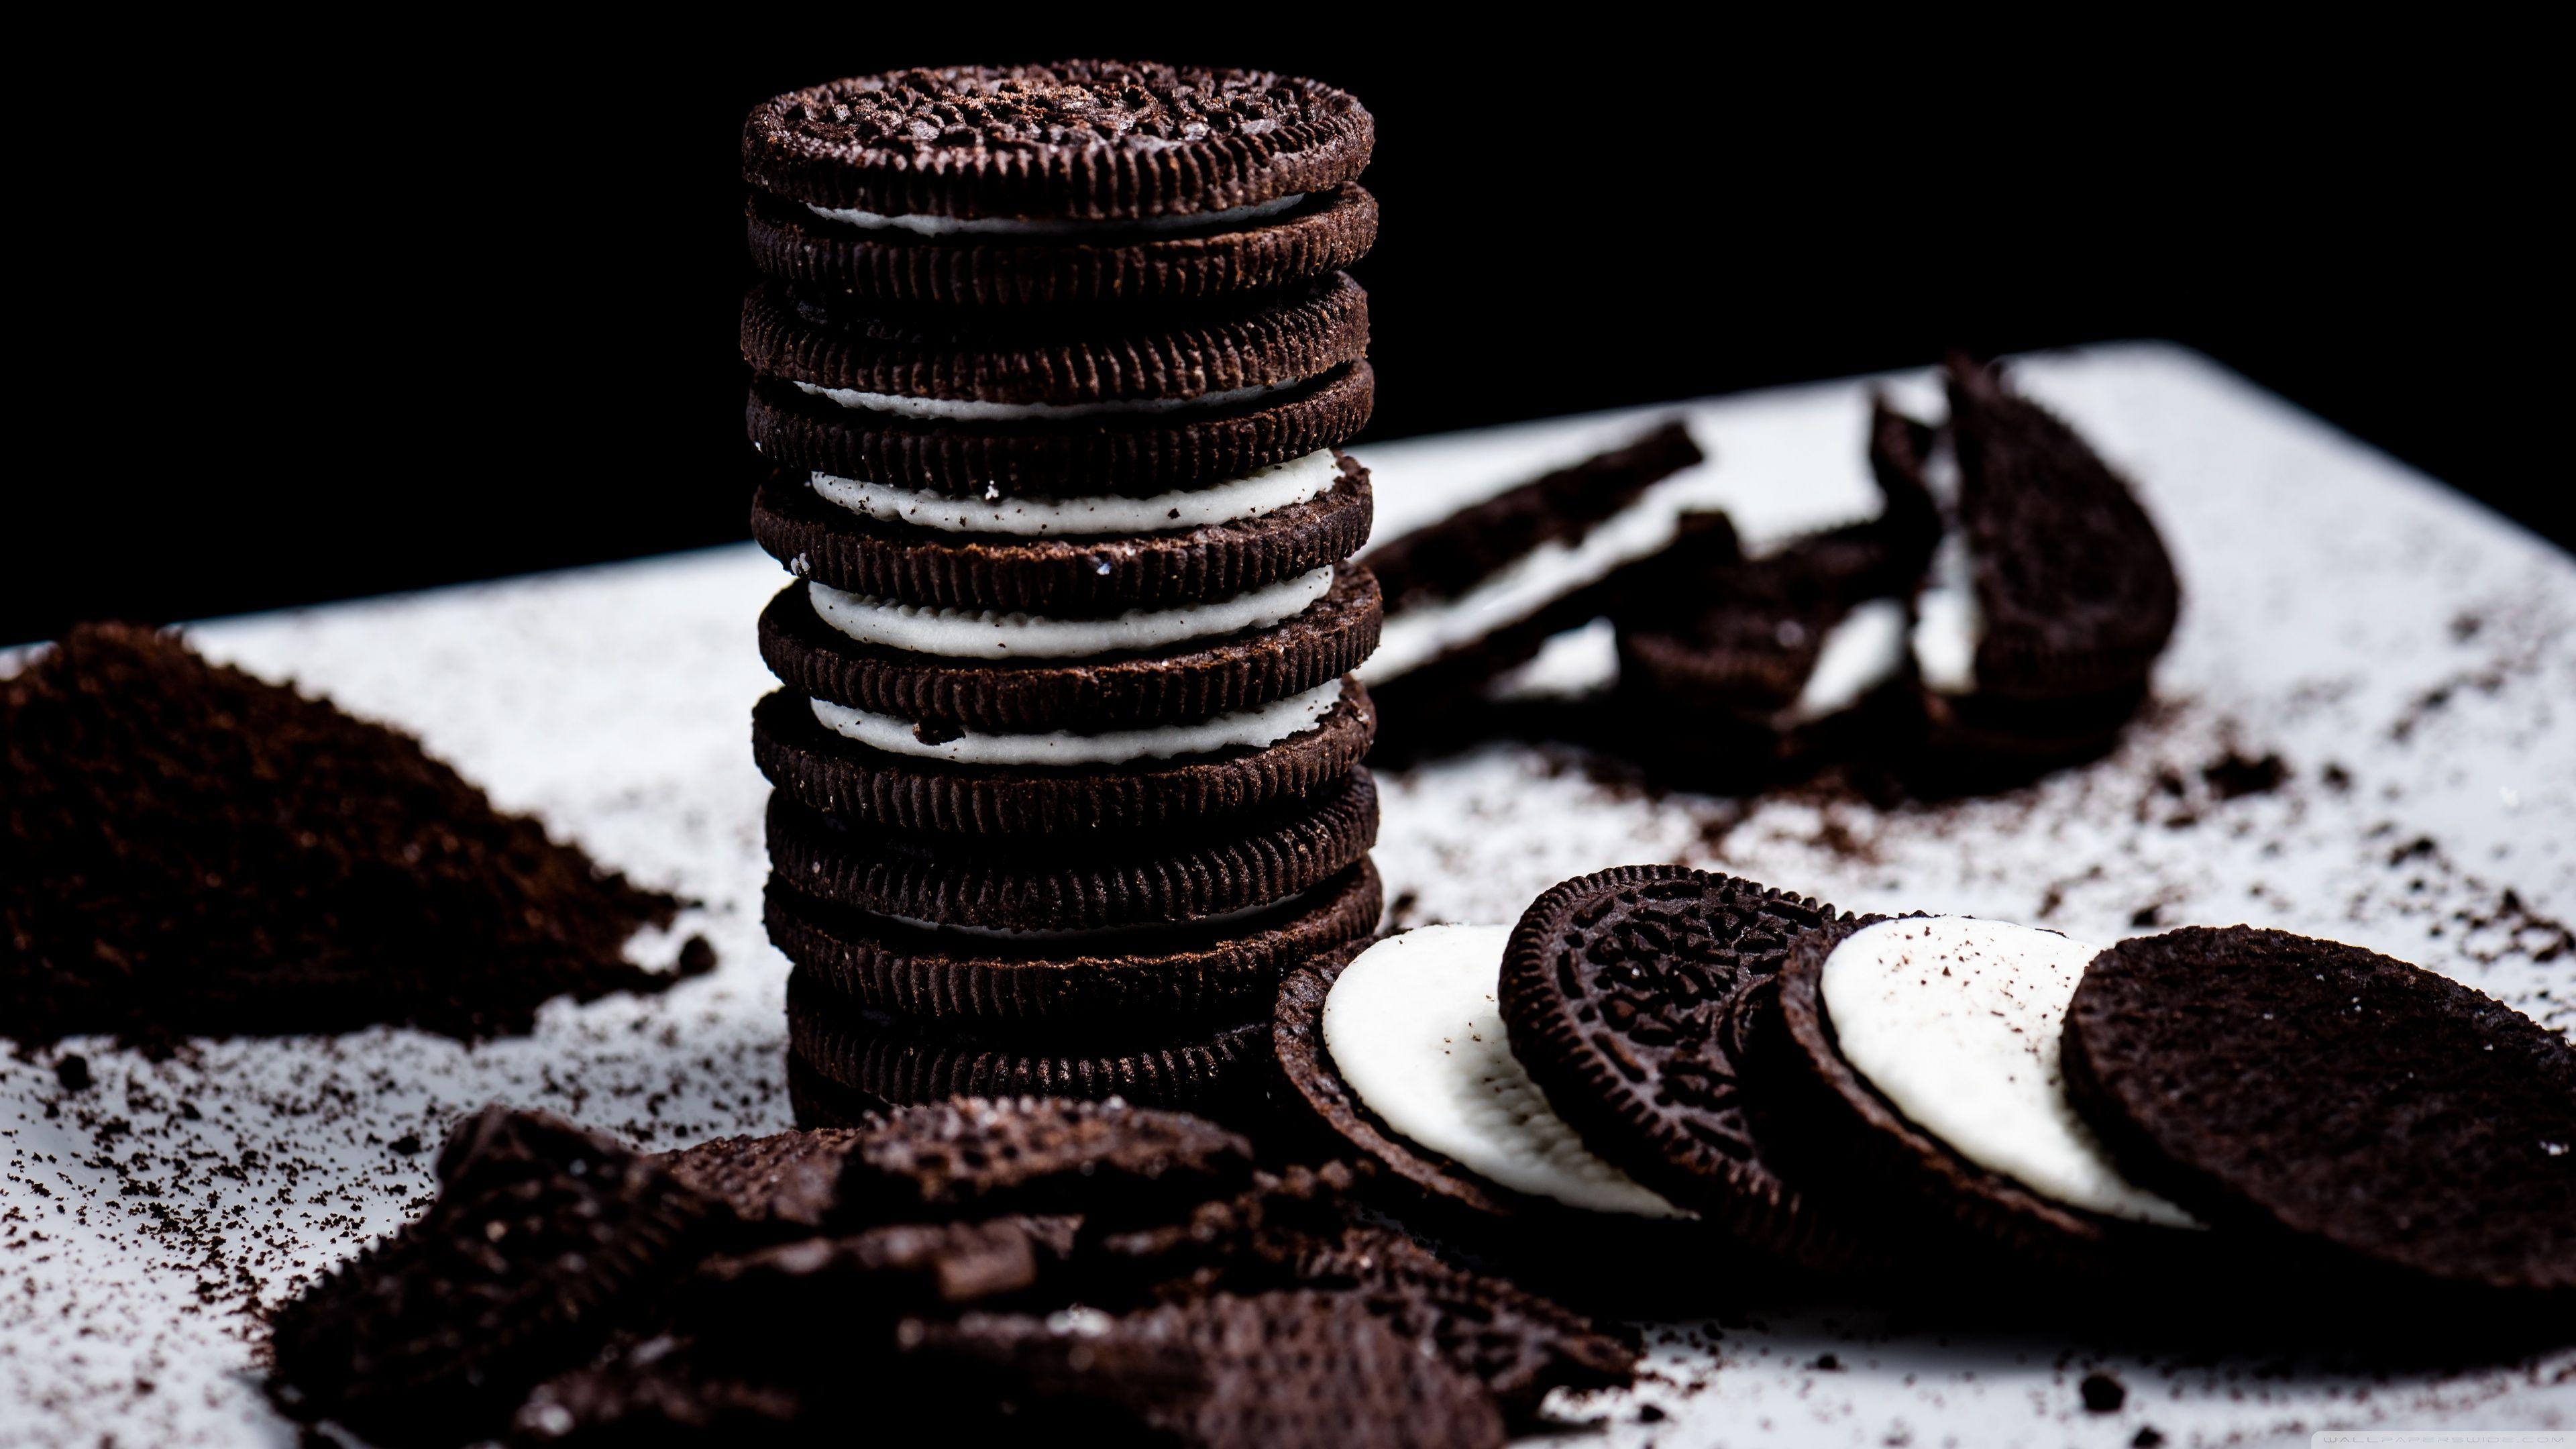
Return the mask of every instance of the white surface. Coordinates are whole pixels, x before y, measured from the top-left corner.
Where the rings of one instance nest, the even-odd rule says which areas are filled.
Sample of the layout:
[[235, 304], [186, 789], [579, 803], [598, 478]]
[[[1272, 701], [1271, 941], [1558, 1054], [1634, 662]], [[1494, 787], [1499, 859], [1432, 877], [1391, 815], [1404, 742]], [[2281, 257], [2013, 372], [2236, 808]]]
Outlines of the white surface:
[[887, 752], [975, 765], [1041, 765], [1064, 766], [1172, 758], [1246, 746], [1267, 746], [1313, 728], [1342, 698], [1343, 682], [1337, 678], [1312, 690], [1253, 709], [1184, 724], [1102, 732], [968, 733], [934, 743], [919, 739], [914, 722], [818, 699], [810, 701], [814, 715], [823, 726], [855, 741]]
[[1365, 1106], [1398, 1134], [1506, 1188], [1597, 1212], [1672, 1218], [1682, 1211], [1588, 1150], [1548, 1103], [1510, 1049], [1497, 998], [1499, 971], [1512, 927], [1446, 924], [1424, 927], [1379, 941], [1350, 962], [1328, 992], [1321, 1019], [1322, 1037], [1337, 1072]]
[[1104, 618], [1064, 619], [1025, 614], [929, 607], [850, 594], [815, 581], [806, 585], [814, 612], [831, 627], [858, 642], [949, 658], [1010, 659], [1082, 659], [1127, 650], [1144, 650], [1275, 625], [1306, 609], [1331, 590], [1336, 570], [1329, 565], [1246, 593], [1184, 607], [1133, 610]]
[[[1379, 866], [1401, 923], [1512, 919], [1548, 885], [1609, 865], [1669, 859], [1720, 867], [1856, 908], [1988, 914], [2115, 940], [2147, 909], [2161, 925], [2252, 921], [2354, 942], [2446, 971], [2565, 1030], [2576, 1017], [2568, 954], [2540, 963], [2576, 896], [2576, 561], [2187, 352], [2134, 345], [2030, 359], [2022, 377], [2132, 475], [2177, 556], [2186, 614], [2158, 676], [2162, 702], [2111, 760], [1996, 799], [1890, 810], [1796, 794], [1752, 803], [1647, 797], [1564, 756], [1504, 746], [1422, 771], [1384, 774]], [[723, 964], [661, 999], [550, 1008], [535, 1036], [468, 1049], [406, 1032], [206, 1045], [160, 1064], [84, 1041], [98, 1085], [66, 1095], [50, 1063], [0, 1054], [0, 1440], [48, 1445], [291, 1444], [246, 1377], [257, 1333], [247, 1311], [404, 1219], [429, 1184], [430, 1155], [386, 1149], [493, 1098], [564, 1111], [657, 1148], [782, 1125], [783, 961], [760, 940], [761, 783], [749, 759], [747, 712], [768, 687], [752, 625], [781, 578], [775, 563], [745, 548], [204, 627], [208, 650], [403, 724], [494, 793], [650, 883], [675, 885], [709, 903], [680, 927], [708, 933]], [[2123, 1446], [2148, 1425], [2173, 1445], [2302, 1445], [2323, 1426], [2576, 1427], [2576, 1354], [2459, 1370], [2365, 1373], [2304, 1357], [2210, 1358], [2052, 1336], [1941, 1335], [1819, 1309], [1658, 1332], [1646, 1423], [1625, 1395], [1579, 1405], [1607, 1422], [1585, 1445]], [[1816, 449], [1850, 450], [1850, 383], [1712, 403], [1707, 415], [1753, 430], [1812, 416]], [[2280, 753], [2294, 773], [2281, 791], [2219, 800], [2198, 769], [2228, 749]], [[1445, 502], [1389, 469], [1383, 516], [1424, 516]], [[2119, 1413], [2085, 1415], [2076, 1384], [2097, 1369], [2128, 1388]], [[1569, 424], [1509, 430], [1535, 452]]]
[[1333, 488], [1339, 478], [1339, 464], [1329, 450], [1318, 451], [1211, 486], [1140, 497], [1102, 496], [1054, 498], [1004, 497], [990, 484], [987, 499], [965, 498], [812, 472], [809, 485], [821, 498], [861, 516], [952, 531], [1023, 536], [1124, 534], [1188, 529], [1252, 518], [1319, 497]]
[[1965, 916], [1893, 919], [1858, 931], [1835, 948], [1824, 963], [1819, 991], [1842, 1057], [1907, 1118], [1977, 1164], [2015, 1179], [2044, 1197], [2095, 1212], [2175, 1228], [2198, 1226], [2181, 1208], [2123, 1178], [2065, 1097], [2059, 1057], [2060, 1032], [2075, 988], [2100, 947], [2038, 928]]

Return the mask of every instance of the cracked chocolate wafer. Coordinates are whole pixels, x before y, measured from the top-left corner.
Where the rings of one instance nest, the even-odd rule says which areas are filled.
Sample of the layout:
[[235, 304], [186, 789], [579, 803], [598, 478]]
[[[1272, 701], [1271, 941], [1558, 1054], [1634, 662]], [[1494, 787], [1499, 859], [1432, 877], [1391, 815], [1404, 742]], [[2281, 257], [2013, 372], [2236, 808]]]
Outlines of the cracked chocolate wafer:
[[280, 1309], [273, 1321], [271, 1394], [298, 1419], [330, 1419], [385, 1444], [444, 1444], [489, 1437], [505, 1426], [521, 1395], [542, 1379], [576, 1363], [607, 1341], [621, 1315], [689, 1267], [710, 1205], [649, 1160], [604, 1137], [547, 1115], [492, 1107], [457, 1124], [438, 1157], [440, 1196], [424, 1218], [339, 1266]]
[[1097, 939], [1029, 941], [919, 929], [814, 899], [774, 877], [764, 897], [768, 936], [815, 984], [860, 1007], [915, 1021], [1022, 1030], [1139, 1029], [1259, 1015], [1285, 969], [1372, 933], [1382, 912], [1382, 885], [1373, 864], [1366, 858], [1309, 892], [1251, 919], [1191, 927], [1153, 927]]
[[927, 1371], [975, 1388], [959, 1398], [1019, 1432], [1057, 1427], [1149, 1433], [1164, 1441], [1213, 1449], [1370, 1449], [1382, 1445], [1500, 1448], [1507, 1438], [1501, 1408], [1485, 1388], [1347, 1294], [1283, 1292], [1248, 1296], [1222, 1295], [1115, 1316], [1083, 1310], [1045, 1318], [970, 1314], [955, 1323], [908, 1324], [906, 1352]]
[[1792, 1265], [1831, 1271], [1868, 1261], [1866, 1233], [1849, 1214], [1815, 1198], [1781, 1170], [1776, 1131], [1750, 1103], [1768, 1089], [1756, 1035], [1758, 1017], [1794, 944], [1838, 919], [1830, 907], [1734, 877], [1671, 866], [1622, 867], [1562, 883], [1536, 899], [1513, 930], [1501, 973], [1501, 1005], [1513, 1053], [1587, 1146], [1637, 1179], [1745, 1242]]
[[[797, 575], [846, 592], [931, 607], [1089, 617], [1231, 597], [1342, 561], [1366, 542], [1374, 509], [1367, 470], [1344, 454], [1321, 452], [1283, 464], [1233, 490], [1176, 491], [1159, 500], [1093, 499], [1078, 505], [1027, 499], [974, 499], [932, 504], [919, 495], [781, 469], [759, 489], [751, 517], [755, 540]], [[1273, 508], [1265, 496], [1297, 499]]]
[[1175, 836], [1159, 834], [1121, 839], [992, 841], [969, 853], [935, 840], [852, 826], [805, 809], [780, 792], [770, 799], [767, 834], [773, 869], [807, 895], [908, 923], [1003, 932], [1091, 931], [1185, 923], [1270, 908], [1323, 884], [1356, 864], [1374, 842], [1378, 817], [1376, 785], [1365, 768], [1354, 768], [1340, 788], [1303, 803], [1292, 812]]
[[2244, 926], [2188, 929], [2121, 943], [2095, 956], [2073, 995], [2062, 1040], [2068, 1096], [2129, 1174], [2219, 1225], [2258, 1235], [2265, 1248], [2313, 1259], [2336, 1280], [2431, 1290], [2526, 1308], [2576, 1305], [2576, 1053], [2564, 1035], [2437, 973], [2352, 946]]

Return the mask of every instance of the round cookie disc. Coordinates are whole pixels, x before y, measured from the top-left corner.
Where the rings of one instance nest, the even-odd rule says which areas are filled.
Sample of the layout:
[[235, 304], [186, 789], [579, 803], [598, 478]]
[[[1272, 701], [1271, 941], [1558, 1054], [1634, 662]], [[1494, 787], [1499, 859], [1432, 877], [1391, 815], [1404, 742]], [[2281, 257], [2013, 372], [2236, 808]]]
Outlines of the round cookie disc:
[[877, 521], [818, 497], [807, 473], [776, 472], [758, 490], [751, 519], [755, 540], [798, 575], [848, 592], [941, 608], [975, 608], [1063, 617], [1086, 617], [1236, 595], [1348, 558], [1365, 542], [1372, 522], [1373, 498], [1366, 469], [1346, 455], [1308, 455], [1334, 468], [1334, 482], [1322, 495], [1256, 516], [1162, 532], [1123, 528], [1075, 530], [1056, 536], [1017, 536]]
[[1157, 834], [1125, 838], [1115, 849], [1098, 839], [1044, 840], [1012, 847], [993, 841], [969, 853], [943, 842], [847, 824], [802, 808], [782, 792], [772, 794], [766, 837], [774, 869], [806, 894], [875, 914], [971, 930], [1050, 932], [1108, 930], [1145, 924], [1184, 923], [1268, 908], [1333, 879], [1365, 856], [1377, 835], [1379, 797], [1368, 770], [1354, 767], [1341, 787], [1284, 815], [1173, 840]]
[[742, 161], [746, 180], [769, 193], [827, 207], [860, 209], [884, 215], [1110, 221], [1211, 214], [1337, 187], [1365, 169], [1374, 141], [1373, 119], [1356, 98], [1329, 85], [1263, 71], [1071, 60], [1039, 65], [918, 69], [850, 78], [780, 95], [754, 108], [746, 122]]
[[1826, 1270], [1850, 1267], [1862, 1254], [1856, 1233], [1778, 1173], [1775, 1151], [1745, 1099], [1761, 1089], [1753, 1062], [1753, 1018], [1792, 944], [1836, 919], [1829, 907], [1732, 877], [1671, 866], [1622, 867], [1562, 883], [1537, 899], [1513, 930], [1500, 977], [1501, 1008], [1512, 1048], [1552, 1105], [1594, 1151], [1671, 1200], [1786, 1262]]
[[1373, 739], [1377, 715], [1364, 688], [1345, 676], [1342, 699], [1310, 729], [1263, 748], [1077, 768], [967, 766], [873, 749], [820, 725], [808, 698], [782, 689], [754, 707], [754, 758], [771, 782], [811, 810], [906, 831], [970, 835], [1051, 835], [1160, 829], [1258, 813], [1329, 792], [1348, 776]]
[[769, 938], [819, 986], [831, 988], [856, 1006], [917, 1020], [988, 1028], [1137, 1026], [1257, 1014], [1283, 970], [1371, 933], [1382, 911], [1382, 884], [1366, 858], [1286, 908], [1284, 913], [1237, 926], [1141, 931], [1099, 942], [1019, 944], [991, 937], [963, 937], [909, 928], [813, 900], [774, 877], [765, 897]]
[[2068, 1012], [2063, 1045], [2070, 1095], [2127, 1166], [2215, 1221], [2283, 1233], [2421, 1283], [2563, 1303], [2576, 1294], [2576, 1051], [2562, 1034], [2441, 975], [2352, 946], [2243, 927], [2186, 929], [2119, 944], [2093, 959]]

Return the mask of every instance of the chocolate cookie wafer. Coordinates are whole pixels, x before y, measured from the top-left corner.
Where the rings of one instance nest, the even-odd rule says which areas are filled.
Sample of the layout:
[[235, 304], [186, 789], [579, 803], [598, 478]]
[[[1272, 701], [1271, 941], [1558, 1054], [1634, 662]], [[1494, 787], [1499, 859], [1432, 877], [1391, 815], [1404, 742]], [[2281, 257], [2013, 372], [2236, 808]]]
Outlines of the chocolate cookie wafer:
[[1771, 1088], [1759, 1027], [1792, 948], [1841, 919], [1830, 907], [1737, 878], [1671, 866], [1622, 867], [1563, 883], [1536, 899], [1511, 932], [1500, 978], [1500, 1005], [1512, 1052], [1587, 1147], [1764, 1254], [1798, 1267], [1836, 1272], [1885, 1260], [1872, 1223], [1846, 1200], [1818, 1196], [1782, 1164], [1790, 1132], [1756, 1104]]
[[2351, 1290], [2365, 1313], [2414, 1320], [2426, 1297], [2564, 1322], [2576, 1295], [2576, 1053], [2564, 1035], [2441, 975], [2356, 947], [2245, 927], [2188, 929], [2121, 943], [2092, 958], [2067, 1010], [2062, 1040], [2067, 1094], [2125, 1171], [2210, 1221], [2257, 1236], [2266, 1251], [2313, 1263], [2324, 1281]]
[[1353, 182], [1370, 160], [1374, 122], [1356, 98], [1324, 84], [1269, 72], [1072, 60], [1044, 65], [916, 70], [847, 79], [779, 96], [753, 109], [743, 141], [754, 265], [803, 291], [884, 306], [976, 309], [1192, 301], [1281, 287], [1348, 265], [1367, 251], [1376, 233], [1376, 203]]

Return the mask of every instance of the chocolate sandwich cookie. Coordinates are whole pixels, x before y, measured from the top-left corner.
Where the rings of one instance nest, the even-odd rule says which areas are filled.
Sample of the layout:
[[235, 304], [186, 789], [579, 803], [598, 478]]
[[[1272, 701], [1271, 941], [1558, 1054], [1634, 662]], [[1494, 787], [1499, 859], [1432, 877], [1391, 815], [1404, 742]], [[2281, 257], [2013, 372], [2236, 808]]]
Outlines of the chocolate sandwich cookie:
[[1835, 920], [1792, 941], [1778, 970], [1776, 1008], [1783, 1049], [1773, 1057], [1777, 1117], [1803, 1129], [1781, 1140], [1787, 1167], [1818, 1193], [1876, 1205], [1880, 1222], [1956, 1249], [1932, 1255], [1945, 1263], [1985, 1263], [2033, 1288], [2117, 1278], [2157, 1296], [2206, 1287], [2219, 1250], [2201, 1224], [2181, 1207], [2125, 1176], [2074, 1119], [2061, 1082], [2057, 1043], [2065, 1006], [2095, 949], [2050, 931], [1963, 916]]
[[1955, 472], [1952, 525], [1916, 603], [1913, 651], [1929, 726], [1927, 773], [1979, 779], [2088, 758], [2108, 749], [2148, 692], [2150, 669], [2176, 626], [2180, 588], [2162, 539], [2126, 484], [2064, 421], [2010, 390], [1995, 370], [1955, 357], [1946, 368], [1952, 417], [1937, 446], [1920, 426], [1885, 437], [1885, 467], [1920, 479]]
[[[812, 700], [788, 691], [774, 692], [754, 707], [754, 756], [767, 778], [805, 808], [852, 821], [955, 836], [1038, 836], [1150, 830], [1282, 810], [1340, 787], [1375, 736], [1376, 713], [1364, 687], [1345, 677], [1335, 697], [1317, 691], [1281, 702], [1286, 725], [1276, 742], [1188, 749], [1205, 736], [1173, 735], [1185, 752], [1136, 756], [1084, 765], [984, 764], [874, 748], [820, 723]], [[1250, 725], [1266, 730], [1277, 726], [1255, 715]], [[1318, 707], [1310, 722], [1296, 711]]]
[[921, 1323], [903, 1335], [908, 1356], [924, 1374], [963, 1389], [952, 1399], [991, 1426], [1007, 1425], [1013, 1435], [1067, 1429], [1216, 1449], [1377, 1449], [1500, 1449], [1508, 1437], [1500, 1407], [1482, 1384], [1449, 1366], [1347, 1293], [1282, 1292], [1249, 1296], [1225, 1295], [1114, 1316], [1092, 1310], [1047, 1317], [970, 1314], [953, 1323]]
[[1870, 451], [1883, 504], [1879, 517], [1807, 537], [1761, 557], [1743, 557], [1721, 515], [1706, 520], [1656, 589], [1645, 590], [1618, 621], [1619, 688], [1629, 701], [1633, 751], [1695, 783], [1753, 787], [1843, 756], [1896, 754], [1910, 747], [1918, 731], [1917, 689], [1910, 655], [1911, 603], [1943, 531], [1938, 507], [1919, 476], [1892, 463], [1927, 446], [1920, 427], [1873, 400]]
[[963, 852], [940, 840], [859, 827], [810, 811], [777, 792], [768, 809], [768, 843], [774, 870], [803, 894], [912, 925], [975, 932], [1087, 932], [1206, 922], [1240, 913], [1264, 913], [1331, 880], [1358, 863], [1374, 842], [1378, 820], [1377, 787], [1366, 769], [1355, 767], [1338, 787], [1281, 815], [1267, 815], [1217, 831], [1121, 839], [989, 841]]
[[711, 1206], [651, 1162], [612, 1140], [550, 1116], [492, 1107], [453, 1128], [438, 1158], [439, 1197], [425, 1218], [349, 1260], [280, 1310], [274, 1321], [271, 1393], [295, 1418], [332, 1420], [385, 1444], [439, 1444], [489, 1438], [505, 1427], [520, 1394], [606, 1343], [619, 1316], [689, 1267]]
[[1338, 563], [1365, 543], [1373, 513], [1368, 471], [1346, 455], [1321, 450], [1229, 483], [1140, 497], [957, 499], [807, 473], [775, 472], [759, 490], [751, 518], [755, 539], [798, 576], [847, 593], [935, 608], [1087, 618], [1233, 597]]
[[[861, 742], [892, 733], [935, 748], [968, 737], [1062, 733], [1101, 736], [1249, 715], [1286, 699], [1331, 688], [1374, 647], [1381, 618], [1376, 585], [1364, 568], [1328, 563], [1284, 581], [1242, 593], [1089, 619], [926, 608], [834, 592], [817, 585], [789, 585], [763, 613], [759, 634], [764, 658], [788, 687], [858, 717], [842, 720], [837, 730]], [[1060, 742], [1037, 754], [1039, 760], [1077, 755], [1106, 756], [1109, 748]], [[998, 751], [959, 746], [946, 753], [962, 763]], [[870, 731], [870, 715], [894, 722]]]
[[1758, 1025], [1793, 947], [1841, 919], [1830, 907], [1733, 877], [1672, 866], [1622, 867], [1563, 883], [1537, 898], [1511, 932], [1500, 978], [1500, 1005], [1514, 1055], [1587, 1147], [1774, 1260], [1802, 1268], [1839, 1272], [1885, 1260], [1874, 1226], [1844, 1203], [1817, 1196], [1782, 1166], [1784, 1127], [1755, 1103], [1771, 1091]]
[[1129, 319], [1129, 330], [1107, 332], [1098, 323], [1032, 322], [1001, 330], [957, 327], [944, 320], [839, 314], [766, 285], [745, 299], [742, 353], [756, 376], [746, 416], [752, 441], [773, 465], [860, 484], [966, 499], [1136, 497], [1225, 483], [1347, 441], [1366, 421], [1372, 394], [1365, 367], [1368, 321], [1365, 292], [1338, 272], [1286, 294], [1218, 308]]
[[774, 878], [765, 895], [768, 936], [811, 981], [859, 1007], [925, 1023], [997, 1030], [1136, 1028], [1255, 1017], [1266, 1007], [1283, 970], [1372, 933], [1382, 912], [1382, 885], [1373, 864], [1365, 858], [1312, 890], [1253, 917], [1198, 926], [1152, 927], [1093, 938], [1024, 940], [919, 928], [819, 901]]
[[2075, 992], [2062, 1037], [2068, 1096], [2128, 1172], [2211, 1222], [2257, 1235], [2265, 1250], [2315, 1262], [2327, 1282], [2353, 1288], [2365, 1311], [2417, 1319], [2421, 1294], [2446, 1295], [2483, 1309], [2548, 1311], [2563, 1329], [2576, 1298], [2576, 1052], [2564, 1036], [2459, 983], [2359, 947], [2244, 927], [2188, 929], [2119, 944], [2094, 957]]
[[1375, 140], [1371, 116], [1351, 95], [1321, 83], [1269, 72], [1068, 60], [1044, 65], [915, 70], [842, 80], [776, 97], [753, 109], [745, 125], [743, 168], [751, 189], [750, 240], [755, 266], [802, 289], [884, 305], [989, 308], [1192, 300], [1278, 287], [1349, 264], [1367, 251], [1377, 228], [1375, 203], [1355, 185]]
[[964, 1096], [1038, 1095], [1089, 1100], [1116, 1098], [1135, 1104], [1229, 1118], [1240, 1116], [1259, 1090], [1265, 1023], [1203, 1027], [1191, 1032], [1143, 1038], [1064, 1041], [931, 1028], [851, 1005], [798, 973], [790, 976], [788, 1004], [789, 1045], [794, 1058], [819, 1079], [806, 1093], [812, 1114], [800, 1110], [799, 1121], [819, 1127], [851, 1120], [853, 1113]]

